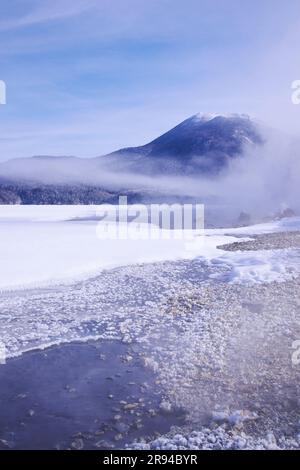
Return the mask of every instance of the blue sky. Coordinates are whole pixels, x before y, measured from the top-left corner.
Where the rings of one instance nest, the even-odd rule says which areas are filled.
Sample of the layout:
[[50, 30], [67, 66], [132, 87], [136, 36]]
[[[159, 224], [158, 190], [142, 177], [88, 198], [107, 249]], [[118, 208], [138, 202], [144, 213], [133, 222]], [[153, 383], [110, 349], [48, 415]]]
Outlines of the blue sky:
[[291, 82], [300, 78], [300, 1], [293, 0], [170, 0], [0, 0], [0, 79], [5, 81], [7, 86], [7, 104], [0, 107], [0, 160], [41, 154], [58, 155], [97, 156], [122, 147], [146, 143], [186, 118], [198, 112], [240, 112], [250, 114], [274, 126], [297, 133], [300, 122], [300, 106], [291, 105]]

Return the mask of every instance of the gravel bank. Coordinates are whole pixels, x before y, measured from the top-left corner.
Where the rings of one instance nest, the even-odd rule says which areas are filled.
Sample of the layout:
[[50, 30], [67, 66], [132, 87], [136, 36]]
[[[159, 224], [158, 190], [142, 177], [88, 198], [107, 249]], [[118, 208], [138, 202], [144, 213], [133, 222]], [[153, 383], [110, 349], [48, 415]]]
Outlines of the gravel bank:
[[199, 431], [183, 432], [171, 433], [148, 443], [144, 442], [136, 443], [127, 448], [138, 450], [292, 450], [300, 448], [300, 434], [296, 435], [295, 438], [286, 438], [284, 435], [277, 439], [272, 432], [267, 433], [265, 437], [257, 438], [246, 434], [246, 433], [232, 429], [228, 429], [224, 426], [220, 426], [213, 429], [209, 428], [203, 428]]
[[218, 247], [223, 250], [230, 251], [249, 251], [268, 250], [283, 249], [296, 248], [300, 248], [300, 231], [295, 231], [293, 232], [285, 232], [265, 234], [256, 235], [252, 235], [249, 237], [253, 237], [253, 240], [244, 242], [238, 242], [222, 245]]
[[[287, 281], [244, 285], [207, 282], [188, 291], [183, 288], [166, 302], [165, 312], [182, 317], [180, 338], [168, 331], [170, 344], [175, 344], [173, 349], [170, 345], [165, 363], [173, 363], [170, 372], [163, 365], [158, 368], [162, 383], [169, 397], [189, 411], [191, 423], [183, 432], [177, 429], [168, 435], [148, 443], [135, 443], [133, 448], [158, 449], [297, 449], [300, 445], [300, 366], [292, 362], [294, 342], [300, 340], [300, 278]], [[299, 247], [300, 232], [258, 235], [252, 241], [232, 244], [224, 247], [229, 250], [273, 250]]]
[[168, 434], [148, 443], [144, 442], [135, 443], [128, 447], [129, 449], [140, 450], [292, 450], [300, 448], [300, 433], [293, 438], [282, 436], [277, 439], [271, 430], [265, 436], [261, 438], [250, 436], [242, 431], [232, 429], [228, 429], [224, 426], [212, 428], [203, 428], [199, 431], [185, 432], [181, 430]]

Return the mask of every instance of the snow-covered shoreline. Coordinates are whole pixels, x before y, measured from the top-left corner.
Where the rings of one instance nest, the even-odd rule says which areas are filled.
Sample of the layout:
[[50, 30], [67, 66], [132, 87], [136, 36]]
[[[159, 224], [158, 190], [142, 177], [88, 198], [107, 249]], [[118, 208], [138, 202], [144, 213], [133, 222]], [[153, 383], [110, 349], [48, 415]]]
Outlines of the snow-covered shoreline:
[[[278, 249], [243, 251], [243, 243], [255, 243], [254, 233], [268, 234], [295, 231], [300, 225], [300, 217], [250, 227], [208, 230], [200, 234], [194, 234], [191, 240], [162, 239], [156, 240], [141, 239], [137, 240], [99, 240], [96, 235], [96, 221], [75, 222], [68, 219], [90, 215], [97, 209], [89, 207], [25, 207], [5, 206], [0, 209], [0, 290], [2, 294], [1, 316], [2, 320], [1, 337], [6, 346], [8, 357], [13, 357], [36, 348], [43, 349], [56, 344], [75, 341], [86, 341], [110, 337], [109, 327], [113, 333], [111, 337], [123, 338], [117, 331], [119, 322], [127, 321], [145, 295], [138, 286], [142, 279], [143, 286], [148, 285], [143, 313], [145, 322], [139, 320], [144, 326], [157, 315], [152, 311], [156, 303], [156, 290], [160, 291], [160, 304], [173, 292], [185, 286], [185, 268], [190, 265], [191, 276], [198, 276], [200, 285], [204, 280], [214, 283], [241, 284], [271, 282], [281, 282], [296, 279], [300, 271], [300, 250], [296, 247]], [[235, 251], [226, 250], [227, 243], [235, 243]], [[173, 282], [175, 272], [180, 273], [180, 283]], [[194, 288], [193, 282], [187, 292], [188, 298]], [[126, 303], [126, 297], [130, 298], [130, 309]], [[132, 278], [131, 283], [126, 282], [127, 277]], [[15, 327], [19, 332], [16, 336]]]
[[248, 235], [295, 230], [300, 229], [300, 218], [293, 218], [247, 227], [228, 229], [209, 229], [193, 233], [190, 239], [177, 239], [175, 232], [157, 229], [157, 239], [147, 237], [149, 225], [143, 223], [139, 238], [131, 239], [101, 239], [97, 233], [97, 222], [94, 218], [100, 206], [0, 206], [0, 291], [53, 286], [62, 284], [66, 285], [98, 275], [105, 269], [112, 269], [117, 267], [145, 263], [189, 259], [199, 257], [208, 262], [232, 267], [230, 281], [254, 282], [283, 279], [299, 272], [299, 253], [291, 250], [288, 256], [284, 250], [275, 254], [263, 252], [250, 253], [228, 253], [217, 247], [230, 243], [249, 240]]
[[[299, 278], [296, 271], [274, 271], [276, 276], [267, 276], [268, 283], [254, 277], [246, 282], [232, 275], [239, 267], [237, 260], [246, 261], [245, 268], [249, 267], [249, 260], [263, 260], [263, 275], [268, 261], [273, 258], [286, 269], [299, 251], [292, 238], [299, 239], [295, 231], [296, 222], [289, 221], [289, 227], [296, 234], [283, 235], [279, 223], [276, 237], [268, 235], [270, 227], [264, 227], [266, 236], [243, 243], [244, 237], [232, 238], [243, 242], [229, 252], [216, 249], [219, 259], [194, 258], [153, 263], [133, 264], [105, 270], [95, 278], [69, 285], [50, 288], [8, 292], [2, 294], [0, 335], [7, 348], [8, 358], [35, 349], [43, 349], [55, 344], [66, 343], [112, 340], [125, 347], [128, 360], [135, 358], [156, 377], [156, 384], [163, 398], [164, 412], [180, 409], [186, 410], [190, 423], [188, 430], [182, 430], [180, 439], [173, 434], [163, 437], [154, 444], [135, 444], [159, 448], [179, 448], [185, 441], [187, 448], [266, 448], [270, 447], [297, 448], [297, 433], [299, 417], [297, 404], [300, 379], [300, 369], [292, 364], [292, 343], [300, 338], [299, 317]], [[236, 410], [246, 410], [258, 419], [243, 424], [243, 428], [238, 430], [212, 428], [204, 432], [208, 415], [224, 413], [227, 408], [233, 415]], [[214, 243], [231, 239], [212, 232], [206, 238]], [[244, 244], [251, 243], [251, 251], [242, 252]], [[273, 250], [272, 243], [282, 248]], [[274, 263], [269, 265], [269, 274], [274, 267]], [[38, 222], [42, 228], [46, 222]], [[128, 437], [128, 444], [133, 441]]]

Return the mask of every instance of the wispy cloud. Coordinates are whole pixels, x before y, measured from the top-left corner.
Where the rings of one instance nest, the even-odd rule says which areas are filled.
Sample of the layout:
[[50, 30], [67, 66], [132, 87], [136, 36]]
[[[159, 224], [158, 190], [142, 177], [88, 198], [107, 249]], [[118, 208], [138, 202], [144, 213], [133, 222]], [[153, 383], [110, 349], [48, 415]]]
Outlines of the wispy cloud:
[[22, 15], [18, 15], [13, 18], [5, 19], [0, 21], [0, 31], [2, 31], [19, 28], [26, 27], [33, 25], [66, 18], [79, 15], [97, 6], [97, 0], [52, 0], [43, 2], [37, 1], [31, 1], [27, 2], [30, 11]]
[[[200, 0], [150, 0], [1, 0], [0, 7], [0, 78], [7, 83], [7, 105], [0, 108], [0, 160], [18, 156], [46, 153], [74, 154], [85, 156], [99, 155], [123, 146], [138, 145], [150, 140], [190, 115], [200, 111], [209, 112], [244, 112], [287, 126], [297, 128], [300, 115], [300, 107], [292, 106], [290, 100], [290, 82], [300, 78], [300, 66], [297, 62], [296, 45], [299, 41], [299, 27], [300, 9], [299, 0], [289, 0], [289, 5], [277, 2], [274, 9], [274, 0]], [[259, 10], [259, 17], [253, 13]]]

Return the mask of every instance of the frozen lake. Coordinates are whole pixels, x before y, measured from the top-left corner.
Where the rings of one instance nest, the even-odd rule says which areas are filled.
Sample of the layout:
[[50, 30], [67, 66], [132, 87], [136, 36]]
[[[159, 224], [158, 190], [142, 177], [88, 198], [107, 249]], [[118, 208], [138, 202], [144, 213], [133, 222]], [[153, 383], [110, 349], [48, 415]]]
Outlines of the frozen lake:
[[[273, 279], [285, 270], [285, 254], [276, 254], [276, 259], [271, 253], [239, 254], [222, 252], [217, 246], [242, 239], [241, 235], [247, 236], [252, 234], [284, 230], [295, 230], [300, 227], [299, 218], [291, 220], [235, 229], [211, 229], [189, 233], [190, 239], [181, 238], [183, 231], [179, 235], [173, 230], [163, 230], [145, 223], [139, 225], [136, 231], [133, 223], [134, 237], [127, 239], [104, 239], [99, 236], [99, 221], [94, 219], [100, 206], [0, 206], [0, 290], [38, 287], [64, 283], [70, 283], [97, 275], [104, 269], [136, 264], [171, 260], [192, 259], [198, 256], [215, 263], [233, 264], [235, 268], [235, 277], [241, 277], [246, 280]], [[298, 258], [294, 264], [290, 253], [289, 263], [297, 265]], [[148, 230], [152, 230], [150, 238]]]

